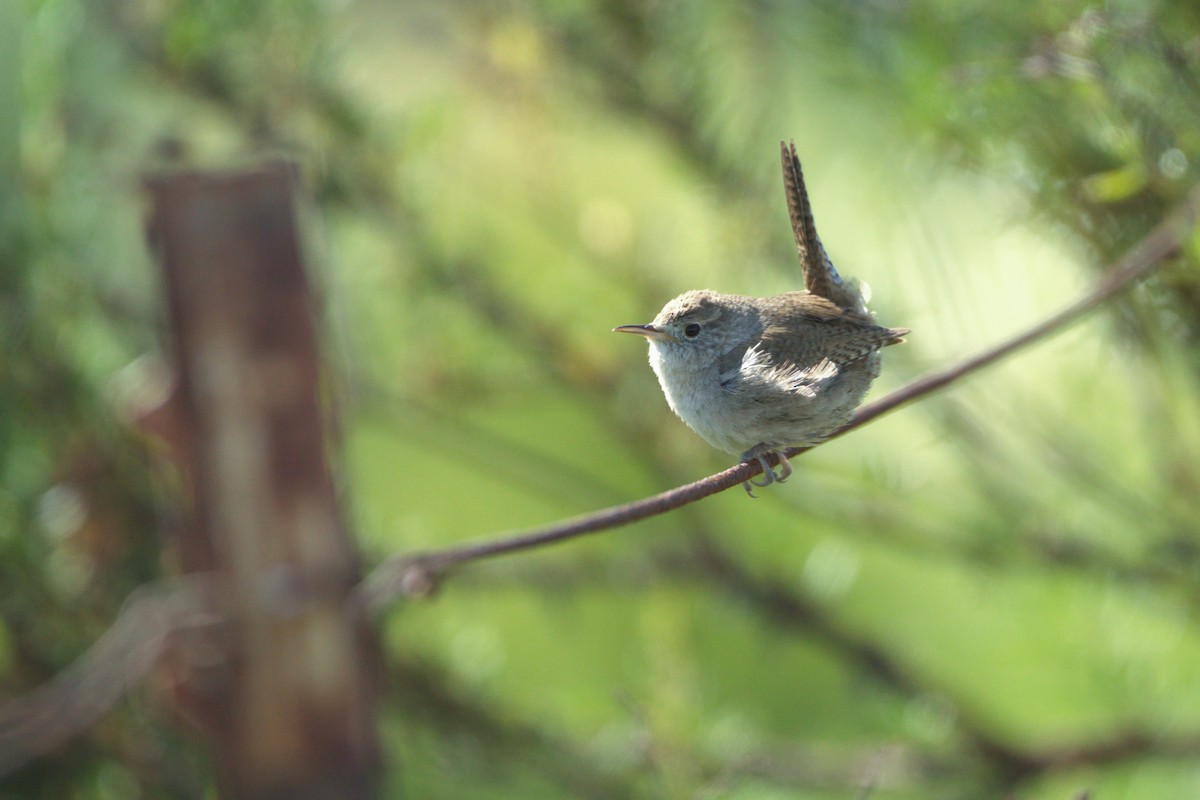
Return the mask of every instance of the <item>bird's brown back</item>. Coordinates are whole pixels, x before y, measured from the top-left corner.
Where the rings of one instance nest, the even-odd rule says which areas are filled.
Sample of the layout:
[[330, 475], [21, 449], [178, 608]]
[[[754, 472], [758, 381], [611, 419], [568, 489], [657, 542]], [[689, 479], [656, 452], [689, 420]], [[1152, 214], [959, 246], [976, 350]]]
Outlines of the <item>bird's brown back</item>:
[[761, 345], [777, 363], [790, 363], [802, 368], [809, 367], [827, 358], [842, 367], [868, 355], [884, 346], [901, 342], [908, 330], [880, 326], [867, 314], [841, 308], [829, 299], [806, 291], [785, 293], [767, 299], [764, 308], [764, 328]]

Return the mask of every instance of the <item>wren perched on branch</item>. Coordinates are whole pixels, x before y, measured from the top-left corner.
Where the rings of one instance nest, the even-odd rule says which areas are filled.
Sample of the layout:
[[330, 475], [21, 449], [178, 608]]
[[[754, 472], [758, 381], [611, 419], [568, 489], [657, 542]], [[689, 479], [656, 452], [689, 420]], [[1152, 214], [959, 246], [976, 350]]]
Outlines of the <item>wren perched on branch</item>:
[[[684, 422], [714, 447], [763, 464], [763, 480], [746, 482], [745, 490], [786, 480], [794, 471], [783, 453], [785, 448], [811, 446], [823, 441], [848, 421], [881, 368], [880, 348], [902, 342], [909, 329], [880, 327], [866, 308], [862, 292], [854, 281], [844, 281], [833, 265], [818, 237], [795, 146], [781, 142], [785, 195], [807, 289], [761, 298], [699, 290], [687, 292], [669, 301], [650, 324], [620, 326], [613, 330], [646, 336], [650, 346], [650, 362], [671, 408]], [[770, 452], [778, 455], [779, 473], [765, 459]]]

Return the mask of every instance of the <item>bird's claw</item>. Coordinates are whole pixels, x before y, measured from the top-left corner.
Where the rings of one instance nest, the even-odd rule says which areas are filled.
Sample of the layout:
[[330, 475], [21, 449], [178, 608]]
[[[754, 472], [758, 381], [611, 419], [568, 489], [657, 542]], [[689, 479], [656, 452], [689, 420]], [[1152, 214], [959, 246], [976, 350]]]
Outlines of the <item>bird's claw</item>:
[[773, 470], [772, 473], [775, 481], [781, 483], [790, 478], [794, 471], [792, 466], [782, 450], [776, 452], [780, 469], [780, 471], [777, 475]]
[[789, 461], [782, 451], [774, 451], [778, 460], [779, 471], [778, 472], [766, 461], [766, 454], [772, 451], [757, 453], [752, 450], [744, 456], [744, 460], [748, 461], [752, 459], [757, 460], [763, 469], [762, 480], [749, 479], [743, 482], [743, 486], [750, 498], [757, 497], [753, 494], [752, 486], [763, 487], [776, 483], [783, 483], [792, 475], [794, 470]]

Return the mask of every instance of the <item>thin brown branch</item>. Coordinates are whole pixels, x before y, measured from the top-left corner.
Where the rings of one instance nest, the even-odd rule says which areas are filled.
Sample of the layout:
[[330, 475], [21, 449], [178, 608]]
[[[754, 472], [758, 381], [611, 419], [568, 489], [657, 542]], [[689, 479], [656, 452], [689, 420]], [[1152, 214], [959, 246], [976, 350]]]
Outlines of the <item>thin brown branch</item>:
[[[524, 533], [509, 534], [433, 551], [396, 556], [383, 562], [370, 574], [364, 585], [363, 599], [369, 607], [380, 608], [399, 596], [422, 596], [429, 593], [451, 568], [473, 561], [533, 549], [622, 526], [676, 509], [740, 484], [762, 472], [762, 465], [755, 461], [744, 462], [697, 481], [640, 500], [615, 506]], [[829, 438], [833, 438], [865, 425], [883, 415], [941, 389], [1059, 331], [1145, 277], [1179, 249], [1194, 228], [1200, 212], [1200, 186], [1190, 193], [1183, 204], [1105, 270], [1103, 278], [1088, 292], [1056, 314], [994, 346], [945, 369], [929, 373], [890, 394], [859, 409], [851, 421]], [[792, 448], [785, 453], [790, 458], [810, 448]]]

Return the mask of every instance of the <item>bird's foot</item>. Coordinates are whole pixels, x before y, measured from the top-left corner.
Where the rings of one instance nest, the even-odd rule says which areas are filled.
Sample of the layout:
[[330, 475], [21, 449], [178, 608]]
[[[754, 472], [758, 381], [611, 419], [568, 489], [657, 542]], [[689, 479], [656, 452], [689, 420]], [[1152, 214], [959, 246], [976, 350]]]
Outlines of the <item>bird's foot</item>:
[[775, 480], [780, 483], [784, 482], [793, 475], [794, 470], [788, 459], [782, 450], [776, 451], [780, 469], [778, 474], [772, 473], [775, 474]]
[[[743, 482], [743, 486], [749, 496], [754, 497], [752, 486], [763, 487], [776, 483], [785, 482], [794, 472], [793, 468], [782, 450], [772, 450], [760, 445], [746, 452], [743, 456], [743, 461], [757, 460], [762, 467], [763, 473], [761, 481], [752, 479]], [[779, 469], [778, 473], [768, 462], [766, 456], [772, 452], [776, 453]]]

